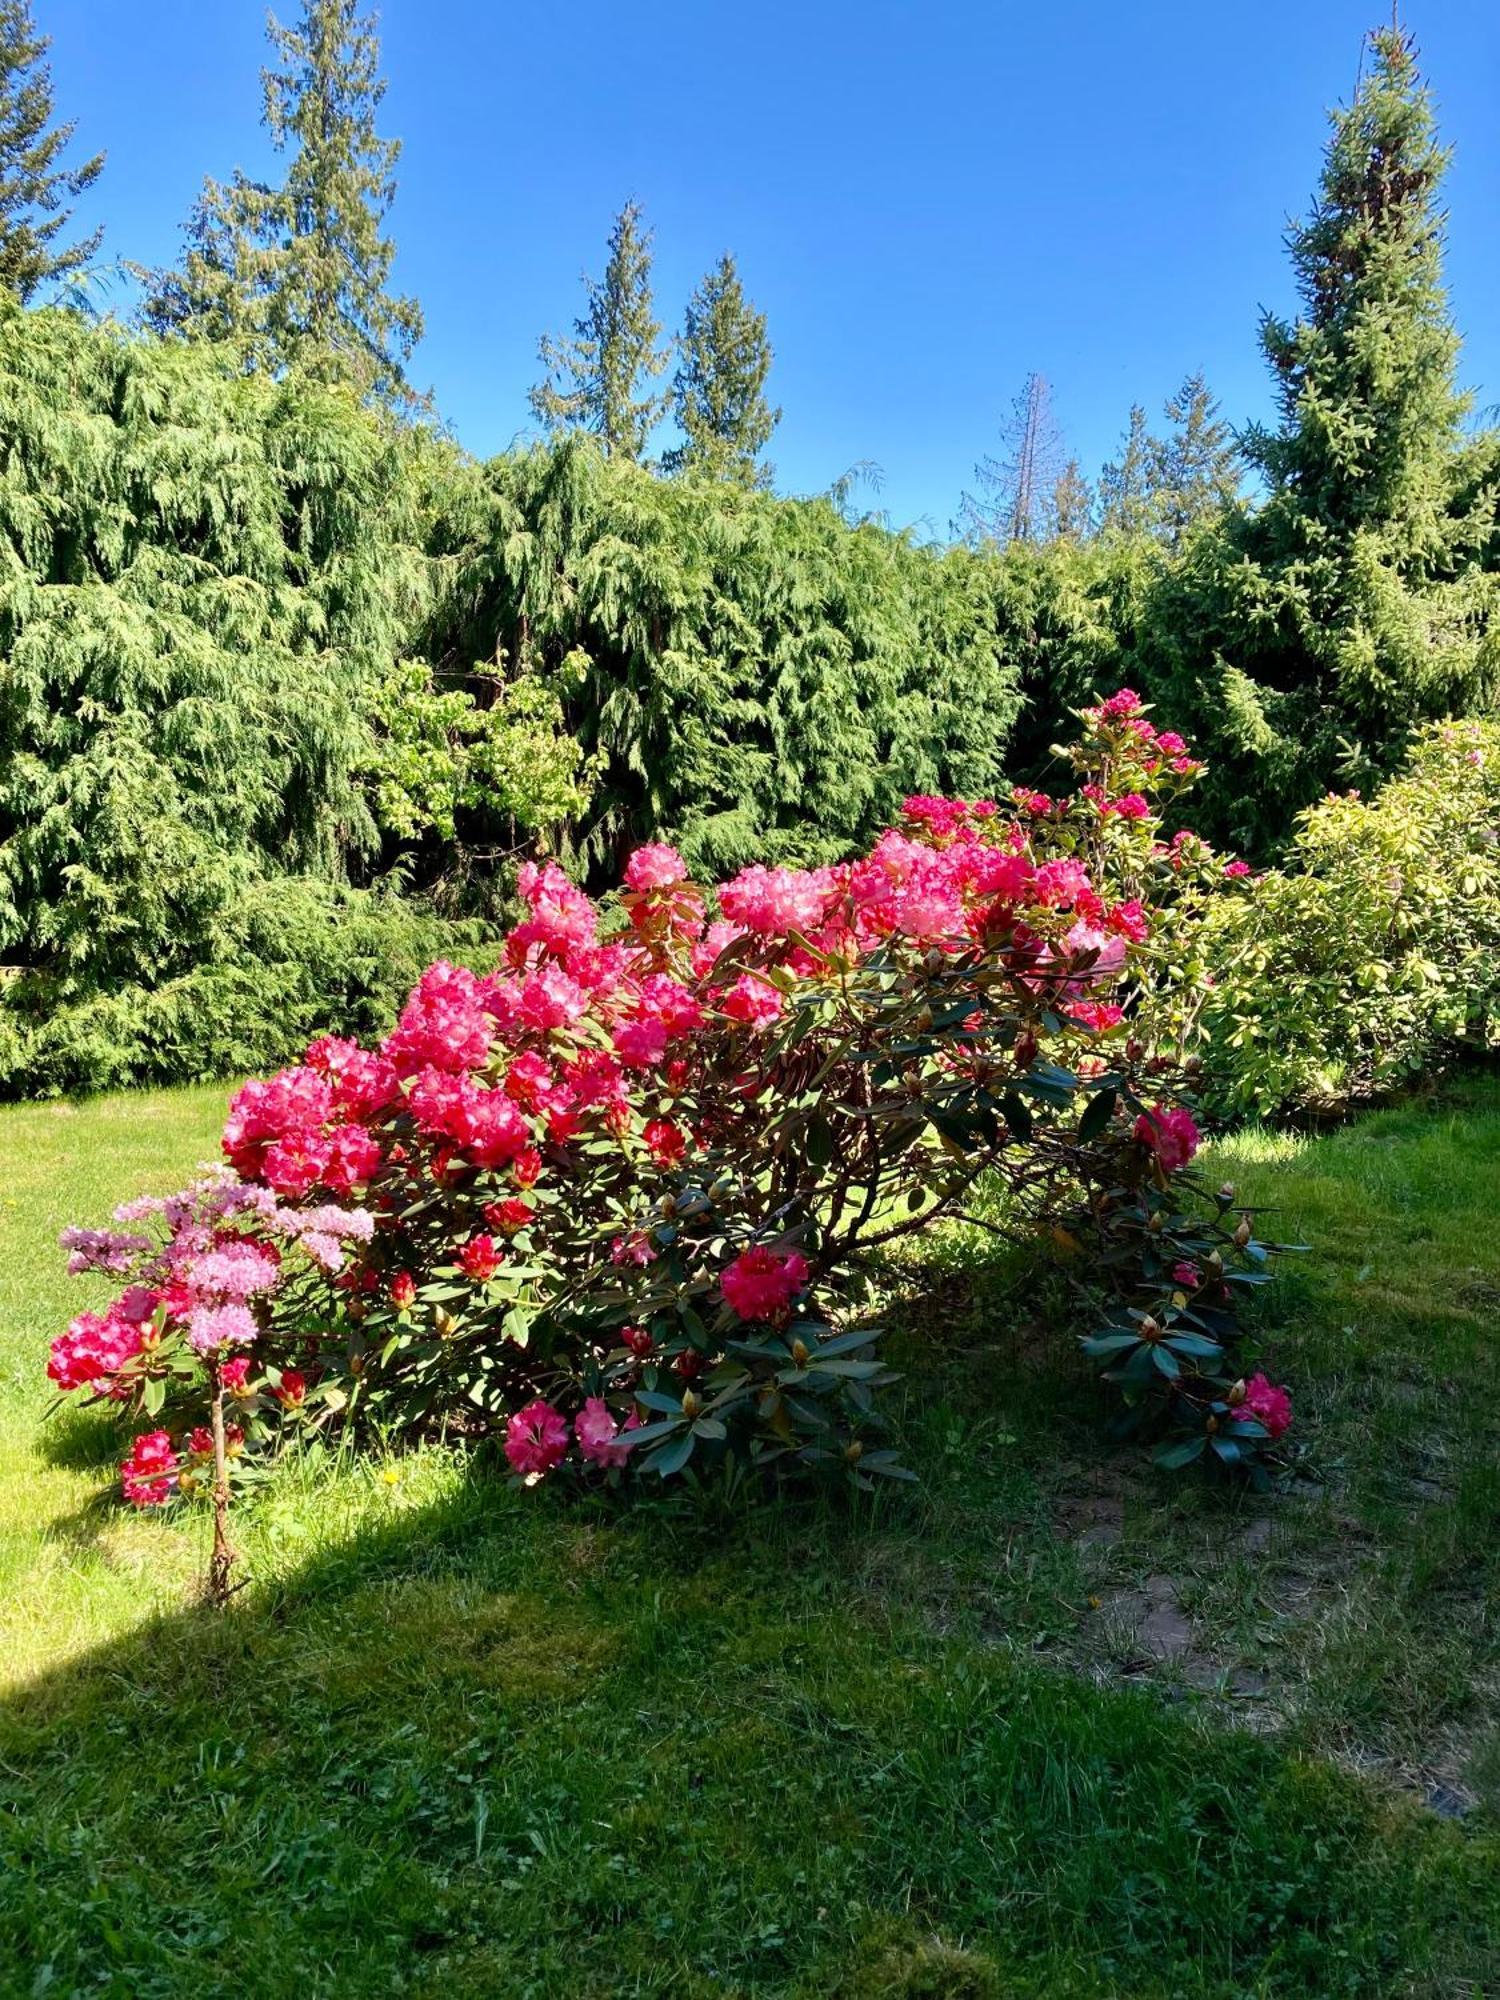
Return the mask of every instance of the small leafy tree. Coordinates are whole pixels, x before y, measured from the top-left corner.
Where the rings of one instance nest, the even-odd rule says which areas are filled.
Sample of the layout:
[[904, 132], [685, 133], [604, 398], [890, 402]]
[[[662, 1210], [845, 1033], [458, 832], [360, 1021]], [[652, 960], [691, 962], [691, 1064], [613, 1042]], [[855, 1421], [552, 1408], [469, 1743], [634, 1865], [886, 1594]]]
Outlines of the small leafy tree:
[[765, 318], [745, 297], [732, 256], [726, 253], [702, 282], [688, 304], [673, 387], [673, 414], [684, 441], [662, 459], [667, 471], [688, 471], [713, 479], [732, 479], [750, 485], [769, 485], [772, 473], [759, 459], [782, 414], [766, 400], [765, 384], [772, 358]]
[[597, 435], [606, 454], [640, 461], [669, 398], [649, 387], [668, 365], [668, 351], [659, 346], [661, 327], [654, 314], [651, 286], [651, 232], [644, 228], [640, 205], [632, 200], [620, 211], [610, 232], [608, 261], [602, 281], [585, 278], [588, 304], [569, 338], [543, 337], [538, 352], [548, 373], [529, 398], [536, 417], [548, 430], [585, 429]]
[[69, 204], [87, 192], [98, 179], [105, 160], [102, 152], [70, 169], [61, 161], [77, 127], [72, 122], [55, 124], [52, 80], [46, 56], [51, 40], [37, 32], [30, 0], [0, 0], [0, 286], [25, 304], [41, 289], [84, 270], [96, 254], [103, 235], [102, 227], [70, 244], [60, 241], [71, 219]]

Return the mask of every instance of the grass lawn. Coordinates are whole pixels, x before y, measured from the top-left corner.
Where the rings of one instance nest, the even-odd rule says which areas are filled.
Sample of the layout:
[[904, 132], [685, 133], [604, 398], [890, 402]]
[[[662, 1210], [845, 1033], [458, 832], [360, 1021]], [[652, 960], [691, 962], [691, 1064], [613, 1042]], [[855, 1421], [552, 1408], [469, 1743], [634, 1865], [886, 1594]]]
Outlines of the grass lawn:
[[0, 1995], [186, 1995], [779, 1996], [954, 2000], [1026, 1996], [1475, 1995], [1500, 1990], [1500, 1477], [1495, 1317], [1500, 1295], [1500, 1083], [1484, 1078], [1314, 1140], [1243, 1134], [1214, 1164], [1281, 1212], [1273, 1232], [1314, 1244], [1263, 1305], [1270, 1369], [1293, 1384], [1306, 1455], [1290, 1491], [1264, 1501], [1157, 1474], [1104, 1442], [1098, 1394], [1071, 1353], [1054, 1289], [985, 1245], [950, 1234], [894, 1273], [903, 1445], [923, 1484], [858, 1504], [806, 1501], [748, 1510], [702, 1495], [617, 1512], [546, 1493], [517, 1496], [492, 1471], [434, 1452], [354, 1464], [314, 1482], [291, 1464], [238, 1530], [253, 1583], [223, 1616], [193, 1605], [206, 1529], [124, 1513], [111, 1499], [119, 1436], [99, 1414], [41, 1419], [45, 1341], [91, 1294], [63, 1273], [54, 1235], [139, 1188], [172, 1186], [214, 1145], [221, 1090], [0, 1111], [0, 1678]]

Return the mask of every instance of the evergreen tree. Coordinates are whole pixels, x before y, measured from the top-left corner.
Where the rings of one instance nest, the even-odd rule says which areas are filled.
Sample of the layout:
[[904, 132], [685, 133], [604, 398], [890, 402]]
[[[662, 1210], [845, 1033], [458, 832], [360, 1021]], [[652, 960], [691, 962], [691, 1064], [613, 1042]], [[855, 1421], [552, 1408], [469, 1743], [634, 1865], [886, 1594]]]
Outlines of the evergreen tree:
[[1409, 37], [1394, 28], [1371, 37], [1371, 60], [1349, 108], [1335, 114], [1313, 213], [1288, 239], [1303, 311], [1294, 322], [1268, 315], [1262, 341], [1276, 379], [1281, 422], [1247, 430], [1243, 453], [1268, 488], [1265, 503], [1251, 514], [1230, 513], [1215, 536], [1193, 538], [1181, 577], [1167, 581], [1153, 621], [1162, 695], [1186, 721], [1198, 706], [1198, 732], [1214, 759], [1222, 828], [1260, 847], [1285, 829], [1290, 814], [1334, 784], [1370, 784], [1398, 761], [1411, 726], [1424, 719], [1487, 704], [1500, 683], [1500, 582], [1484, 570], [1496, 533], [1496, 481], [1475, 471], [1494, 460], [1493, 442], [1464, 437], [1469, 403], [1456, 384], [1457, 339], [1443, 291], [1441, 181], [1447, 163]]
[[1157, 515], [1154, 465], [1159, 448], [1148, 432], [1144, 408], [1138, 404], [1131, 407], [1127, 431], [1118, 458], [1102, 467], [1099, 485], [1099, 525], [1101, 533], [1127, 539], [1152, 532]]
[[1221, 513], [1237, 499], [1240, 487], [1239, 449], [1232, 430], [1219, 414], [1219, 405], [1210, 392], [1201, 370], [1187, 376], [1178, 392], [1163, 407], [1171, 431], [1166, 439], [1153, 442], [1152, 480], [1157, 508], [1157, 531], [1170, 548], [1177, 549], [1190, 528]]
[[1033, 372], [1027, 379], [1001, 429], [1001, 452], [984, 458], [974, 468], [979, 495], [962, 494], [958, 527], [961, 535], [973, 544], [1044, 540], [1048, 530], [1048, 506], [1063, 465], [1062, 438], [1052, 412], [1050, 387], [1042, 374]]
[[569, 337], [544, 336], [538, 347], [547, 377], [530, 392], [531, 409], [548, 430], [586, 429], [599, 437], [607, 453], [639, 461], [669, 398], [649, 386], [666, 367], [670, 353], [657, 345], [662, 328], [655, 318], [651, 287], [651, 232], [642, 226], [642, 209], [631, 199], [612, 224], [605, 275], [599, 282], [585, 277], [588, 305]]
[[1094, 497], [1076, 457], [1070, 457], [1055, 481], [1049, 504], [1048, 525], [1051, 535], [1064, 540], [1081, 541], [1089, 537], [1093, 529]]
[[408, 404], [413, 399], [404, 371], [424, 324], [418, 303], [387, 290], [396, 247], [382, 229], [396, 192], [400, 142], [379, 137], [374, 119], [384, 95], [375, 17], [358, 13], [358, 0], [304, 0], [303, 16], [293, 29], [271, 20], [268, 32], [280, 66], [262, 72], [263, 120], [277, 151], [289, 154], [285, 183], [275, 188], [237, 173], [227, 185], [209, 180], [186, 228], [187, 250], [180, 272], [156, 274], [145, 315], [153, 327], [242, 342], [251, 364], [353, 386], [361, 395]]
[[731, 478], [748, 485], [769, 485], [772, 470], [757, 461], [781, 417], [780, 409], [771, 407], [763, 391], [773, 355], [766, 333], [766, 318], [746, 300], [732, 257], [726, 252], [704, 279], [688, 304], [673, 389], [673, 412], [685, 442], [665, 455], [663, 463], [668, 471], [687, 470], [713, 478]]
[[105, 159], [101, 152], [71, 170], [59, 161], [76, 128], [72, 122], [55, 125], [51, 69], [45, 59], [51, 39], [37, 33], [29, 0], [0, 0], [0, 286], [25, 303], [44, 285], [65, 279], [86, 267], [98, 249], [103, 228], [68, 246], [58, 242], [72, 216], [68, 205], [96, 183]]

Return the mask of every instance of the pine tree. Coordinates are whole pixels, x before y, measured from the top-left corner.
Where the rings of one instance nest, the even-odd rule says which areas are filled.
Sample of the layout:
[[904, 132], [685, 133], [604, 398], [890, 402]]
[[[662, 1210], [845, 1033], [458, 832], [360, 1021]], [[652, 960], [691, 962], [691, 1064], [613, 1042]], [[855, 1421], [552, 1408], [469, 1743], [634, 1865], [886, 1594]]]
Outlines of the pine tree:
[[663, 464], [668, 471], [686, 470], [716, 479], [733, 479], [747, 485], [769, 485], [772, 474], [758, 459], [781, 417], [780, 409], [771, 407], [763, 391], [773, 355], [766, 333], [766, 318], [746, 299], [732, 257], [727, 252], [705, 277], [688, 304], [672, 393], [674, 416], [685, 442], [664, 455]]
[[1102, 534], [1128, 539], [1150, 533], [1156, 525], [1157, 510], [1153, 468], [1159, 448], [1148, 432], [1144, 408], [1138, 404], [1131, 407], [1127, 431], [1118, 458], [1102, 467], [1099, 485], [1099, 527]]
[[237, 173], [227, 185], [209, 180], [186, 228], [187, 250], [180, 272], [156, 274], [144, 316], [153, 327], [242, 342], [254, 365], [302, 372], [315, 380], [352, 385], [361, 395], [403, 404], [413, 400], [404, 369], [424, 328], [419, 305], [387, 290], [396, 246], [382, 230], [396, 192], [400, 142], [379, 137], [374, 120], [384, 95], [375, 17], [358, 13], [358, 0], [304, 0], [303, 16], [293, 29], [271, 20], [268, 32], [280, 66], [262, 72], [263, 121], [277, 150], [289, 154], [285, 183], [276, 188]]
[[638, 462], [669, 399], [649, 386], [666, 367], [670, 353], [657, 345], [662, 330], [654, 315], [651, 285], [651, 232], [642, 226], [642, 209], [631, 199], [620, 212], [611, 228], [607, 266], [602, 280], [584, 279], [589, 304], [569, 337], [543, 336], [538, 352], [548, 374], [530, 393], [531, 408], [548, 430], [586, 429], [598, 436], [606, 452]]
[[87, 267], [102, 240], [102, 227], [69, 246], [58, 242], [72, 216], [67, 204], [87, 192], [98, 179], [105, 159], [101, 152], [71, 170], [59, 161], [76, 128], [73, 122], [55, 125], [51, 69], [45, 59], [51, 40], [36, 31], [30, 0], [0, 0], [0, 286], [25, 303], [43, 286], [69, 277]]
[[1027, 379], [1001, 429], [1001, 454], [985, 456], [974, 468], [980, 495], [962, 494], [958, 530], [971, 543], [1032, 541], [1046, 538], [1048, 504], [1063, 465], [1061, 435], [1052, 412], [1050, 387], [1041, 373], [1033, 372]]
[[1190, 528], [1221, 513], [1237, 499], [1240, 486], [1239, 449], [1231, 427], [1223, 420], [1201, 370], [1188, 375], [1177, 393], [1163, 407], [1171, 431], [1166, 439], [1153, 441], [1152, 483], [1157, 507], [1157, 531], [1170, 548], [1177, 549]]

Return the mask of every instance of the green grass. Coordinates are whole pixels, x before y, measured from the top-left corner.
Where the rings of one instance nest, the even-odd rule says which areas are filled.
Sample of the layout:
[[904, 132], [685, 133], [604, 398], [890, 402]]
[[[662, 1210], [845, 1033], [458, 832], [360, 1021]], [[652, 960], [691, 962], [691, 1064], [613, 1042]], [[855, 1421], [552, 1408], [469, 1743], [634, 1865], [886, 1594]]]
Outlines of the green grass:
[[[624, 1514], [545, 1492], [521, 1497], [483, 1467], [430, 1451], [313, 1480], [293, 1464], [238, 1528], [252, 1584], [222, 1616], [193, 1604], [203, 1528], [126, 1516], [108, 1497], [119, 1438], [97, 1414], [40, 1420], [44, 1341], [89, 1293], [62, 1275], [54, 1234], [140, 1187], [170, 1185], [211, 1148], [222, 1093], [199, 1092], [0, 1112], [0, 1318], [4, 1712], [0, 1714], [0, 1993], [117, 1995], [882, 1996], [1456, 1995], [1500, 1983], [1500, 1759], [1490, 1732], [1499, 1659], [1493, 1310], [1500, 1292], [1500, 1087], [1487, 1081], [1311, 1141], [1245, 1134], [1217, 1161], [1315, 1249], [1268, 1299], [1263, 1330], [1272, 1372], [1293, 1382], [1307, 1455], [1293, 1490], [1264, 1502], [1156, 1474], [1104, 1444], [1096, 1390], [1067, 1347], [1062, 1301], [988, 1246], [949, 1236], [901, 1271], [902, 1441], [923, 1485], [870, 1503], [661, 1501]], [[1135, 1629], [1144, 1608], [1167, 1634], [1166, 1659]]]

